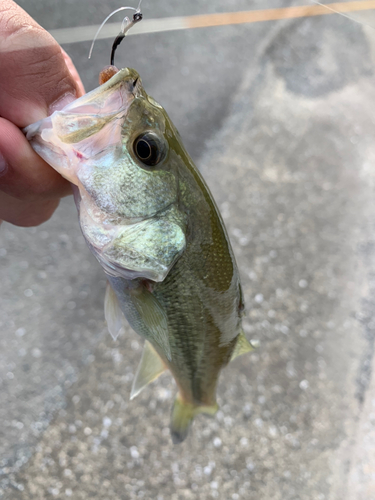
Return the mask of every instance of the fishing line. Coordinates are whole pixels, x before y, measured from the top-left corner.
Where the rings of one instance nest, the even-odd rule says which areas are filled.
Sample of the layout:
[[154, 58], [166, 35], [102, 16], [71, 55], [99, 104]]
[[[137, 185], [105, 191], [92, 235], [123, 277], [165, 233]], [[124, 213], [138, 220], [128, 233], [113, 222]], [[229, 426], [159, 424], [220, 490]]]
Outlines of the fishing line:
[[368, 23], [360, 21], [344, 13], [334, 9], [330, 4], [323, 4], [318, 1], [314, 0], [311, 1], [316, 4], [322, 6], [326, 8], [334, 13], [338, 14], [350, 20], [363, 26], [367, 26], [373, 30], [375, 30], [375, 27], [371, 25]]
[[[125, 37], [127, 33], [135, 24], [143, 19], [143, 16], [141, 12], [136, 12], [133, 17], [132, 21], [129, 20], [129, 18], [125, 17], [122, 23], [121, 31], [120, 32], [115, 39], [112, 46], [111, 53], [111, 60], [110, 62], [111, 66], [114, 66], [114, 60], [115, 52], [117, 48]], [[125, 23], [126, 20], [126, 25]]]
[[117, 9], [107, 16], [98, 29], [95, 35], [91, 45], [88, 58], [90, 59], [92, 54], [93, 48], [96, 40], [101, 30], [106, 23], [112, 16], [121, 11], [130, 10], [134, 12], [133, 18], [132, 22], [126, 15], [122, 22], [120, 32], [115, 39], [112, 47], [111, 54], [111, 65], [114, 65], [114, 58], [115, 52], [117, 48], [125, 37], [128, 31], [138, 22], [142, 20], [143, 16], [140, 9], [142, 0], [140, 0], [137, 8], [127, 6], [121, 7]]

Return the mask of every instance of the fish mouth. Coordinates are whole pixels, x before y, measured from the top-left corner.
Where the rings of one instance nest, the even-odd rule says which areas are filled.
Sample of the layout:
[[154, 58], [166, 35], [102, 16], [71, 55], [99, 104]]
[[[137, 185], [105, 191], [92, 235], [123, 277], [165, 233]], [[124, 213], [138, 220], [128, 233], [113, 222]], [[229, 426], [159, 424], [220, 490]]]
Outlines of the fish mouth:
[[124, 68], [117, 73], [107, 82], [64, 107], [61, 111], [55, 111], [52, 115], [26, 127], [23, 131], [35, 151], [60, 174], [75, 185], [79, 184], [77, 173], [82, 163], [93, 158], [104, 150], [121, 142], [121, 127], [118, 122], [125, 117], [134, 98], [143, 93], [143, 89], [139, 75], [134, 69]]

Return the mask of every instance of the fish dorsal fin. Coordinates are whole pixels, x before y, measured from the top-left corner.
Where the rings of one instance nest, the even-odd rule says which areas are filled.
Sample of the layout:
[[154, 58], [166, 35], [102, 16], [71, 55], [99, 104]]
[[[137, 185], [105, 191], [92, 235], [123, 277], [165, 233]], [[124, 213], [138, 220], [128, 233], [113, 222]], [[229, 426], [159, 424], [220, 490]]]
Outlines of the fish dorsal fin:
[[169, 338], [169, 333], [167, 317], [164, 310], [155, 296], [143, 287], [142, 291], [136, 290], [131, 294], [133, 302], [146, 327], [147, 327], [149, 340], [154, 342], [159, 346], [166, 357], [169, 361], [172, 359]]
[[166, 367], [157, 353], [150, 343], [146, 339], [141, 359], [133, 382], [130, 399], [134, 398], [150, 383], [156, 379], [159, 375], [165, 371]]
[[105, 317], [109, 331], [114, 340], [116, 340], [118, 336], [123, 325], [123, 321], [124, 317], [122, 312], [116, 295], [109, 283], [107, 283], [104, 305], [105, 311]]
[[234, 349], [230, 361], [232, 361], [237, 357], [252, 351], [254, 348], [251, 344], [246, 338], [243, 332], [242, 331], [239, 335]]

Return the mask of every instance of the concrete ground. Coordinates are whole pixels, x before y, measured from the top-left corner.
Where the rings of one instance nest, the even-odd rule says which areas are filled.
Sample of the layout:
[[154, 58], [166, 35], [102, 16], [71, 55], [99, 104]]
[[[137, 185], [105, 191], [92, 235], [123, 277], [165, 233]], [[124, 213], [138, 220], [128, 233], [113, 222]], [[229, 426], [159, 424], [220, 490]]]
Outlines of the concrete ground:
[[[244, 326], [247, 337], [260, 339], [260, 349], [235, 361], [223, 373], [217, 394], [221, 408], [215, 418], [198, 417], [186, 442], [174, 447], [169, 436], [169, 415], [176, 389], [171, 377], [165, 374], [130, 403], [130, 388], [141, 351], [141, 339], [129, 329], [114, 343], [106, 329], [103, 310], [105, 279], [101, 269], [90, 254], [79, 231], [73, 199], [65, 199], [52, 219], [36, 229], [20, 229], [4, 223], [0, 231], [0, 497], [7, 500], [88, 499], [147, 499], [164, 500], [200, 499], [309, 500], [375, 500], [375, 151], [374, 88], [375, 32], [340, 16], [314, 18], [129, 37], [119, 49], [117, 64], [138, 69], [147, 91], [166, 107], [212, 190], [226, 222], [242, 276], [247, 310]], [[46, 29], [99, 23], [119, 2], [91, 0], [18, 0]], [[175, 5], [170, 1], [144, 2], [144, 14], [149, 18], [233, 10], [286, 6], [300, 2], [277, 1], [195, 0]], [[86, 59], [90, 43], [66, 45], [88, 89], [95, 88], [100, 67], [108, 63], [110, 42], [98, 42], [91, 62]]]

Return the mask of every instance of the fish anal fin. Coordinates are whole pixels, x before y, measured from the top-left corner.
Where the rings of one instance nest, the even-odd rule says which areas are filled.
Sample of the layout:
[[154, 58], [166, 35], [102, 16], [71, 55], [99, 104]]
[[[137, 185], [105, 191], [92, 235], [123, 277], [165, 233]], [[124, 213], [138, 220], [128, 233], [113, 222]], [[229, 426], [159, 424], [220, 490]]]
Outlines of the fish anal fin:
[[160, 357], [150, 343], [146, 339], [141, 359], [133, 382], [130, 399], [134, 399], [148, 384], [155, 380], [165, 371], [166, 367]]
[[122, 312], [116, 295], [109, 283], [107, 283], [104, 305], [105, 313], [105, 317], [109, 331], [114, 340], [116, 340], [124, 323], [124, 317]]
[[243, 332], [241, 332], [238, 337], [236, 344], [231, 357], [230, 361], [232, 361], [237, 358], [237, 357], [252, 351], [254, 348], [251, 344], [246, 338]]
[[217, 402], [210, 406], [196, 405], [189, 403], [183, 401], [179, 394], [177, 396], [172, 411], [170, 430], [173, 443], [178, 444], [184, 441], [188, 434], [189, 429], [195, 416], [202, 413], [211, 416], [215, 415], [218, 409]]

